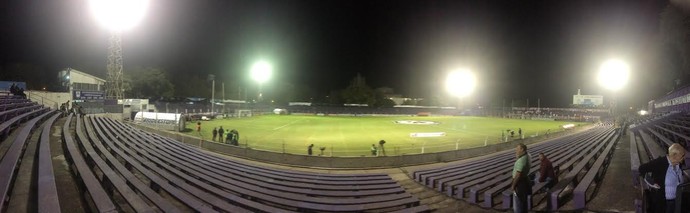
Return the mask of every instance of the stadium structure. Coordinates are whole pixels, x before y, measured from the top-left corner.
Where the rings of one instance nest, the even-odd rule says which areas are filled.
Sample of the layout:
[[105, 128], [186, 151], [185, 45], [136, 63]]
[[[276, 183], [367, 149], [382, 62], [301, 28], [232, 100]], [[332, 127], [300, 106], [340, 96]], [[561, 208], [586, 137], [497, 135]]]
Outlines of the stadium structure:
[[[518, 139], [478, 148], [453, 150], [420, 154], [367, 157], [327, 157], [315, 155], [278, 153], [201, 140], [197, 137], [177, 133], [192, 116], [187, 115], [201, 112], [211, 116], [236, 115], [268, 116], [274, 109], [269, 107], [230, 101], [216, 112], [208, 112], [206, 104], [177, 104], [145, 103], [156, 107], [134, 107], [139, 113], [131, 120], [108, 115], [107, 100], [88, 102], [103, 97], [100, 79], [70, 69], [62, 78], [68, 79], [72, 105], [83, 105], [90, 110], [68, 110], [54, 105], [68, 101], [44, 95], [42, 104], [36, 97], [28, 98], [13, 95], [6, 87], [0, 94], [0, 126], [2, 133], [0, 172], [0, 212], [154, 212], [465, 212], [506, 211], [511, 208], [510, 175], [516, 143], [526, 143], [531, 154], [546, 153], [557, 168], [558, 182], [549, 189], [543, 184], [532, 185], [531, 209], [538, 211], [606, 211], [611, 200], [626, 200], [625, 208], [641, 212], [655, 205], [644, 199], [651, 193], [636, 168], [641, 164], [663, 155], [670, 144], [679, 143], [686, 147], [690, 144], [688, 87], [679, 89], [649, 102], [648, 115], [638, 117], [629, 116], [617, 126], [608, 119], [607, 111], [539, 108], [511, 108], [508, 116], [533, 119], [574, 119], [585, 114], [602, 120], [573, 130], [538, 138]], [[401, 107], [386, 109], [374, 109], [363, 107], [321, 106], [302, 103], [283, 107], [280, 112], [320, 115], [407, 115], [413, 117], [435, 115], [462, 117], [456, 109]], [[689, 197], [690, 189], [684, 184], [678, 190], [683, 200]], [[678, 212], [687, 211], [686, 199], [678, 204]], [[538, 172], [538, 162], [533, 158], [530, 173]], [[472, 115], [488, 115], [493, 114], [474, 110]], [[162, 108], [177, 112], [155, 114]], [[21, 82], [3, 82], [3, 85], [22, 85]], [[84, 75], [98, 81], [93, 84], [84, 79]], [[124, 100], [121, 104], [136, 105], [131, 101]], [[688, 178], [688, 170], [684, 167], [683, 175]], [[166, 130], [166, 125], [179, 127]], [[613, 180], [619, 182], [614, 186], [609, 186]]]
[[[637, 170], [639, 165], [662, 155], [672, 143], [690, 146], [689, 87], [681, 88], [649, 102], [646, 116], [625, 115], [614, 125], [607, 110], [579, 108], [551, 108], [467, 109], [462, 111], [452, 108], [430, 107], [398, 107], [378, 109], [353, 106], [339, 106], [298, 103], [280, 107], [276, 116], [276, 108], [235, 101], [213, 101], [220, 106], [210, 111], [210, 102], [191, 99], [181, 103], [148, 102], [104, 99], [103, 80], [76, 70], [69, 69], [59, 73], [68, 92], [52, 94], [29, 91], [26, 98], [12, 94], [8, 85], [26, 85], [21, 82], [1, 82], [8, 88], [0, 88], [0, 127], [2, 139], [0, 146], [0, 212], [390, 212], [465, 212], [506, 211], [511, 208], [511, 172], [515, 146], [520, 143], [527, 144], [529, 154], [545, 153], [557, 168], [558, 182], [549, 188], [542, 184], [533, 185], [530, 209], [538, 211], [604, 211], [612, 200], [626, 200], [626, 208], [641, 212], [655, 205], [646, 201], [651, 192]], [[434, 122], [421, 121], [413, 119], [440, 116], [450, 119], [493, 116], [508, 120], [577, 121], [589, 123], [569, 130], [532, 137], [521, 137], [473, 148], [456, 147], [438, 151], [396, 155], [388, 144], [373, 144], [378, 150], [375, 156], [328, 157], [319, 146], [314, 148], [314, 154], [270, 151], [217, 142], [181, 132], [188, 126], [194, 127], [201, 115], [220, 120], [236, 121], [274, 116], [344, 117], [352, 119], [393, 116], [408, 116], [400, 125], [439, 125]], [[679, 189], [678, 212], [686, 211], [690, 188], [683, 184]], [[440, 136], [445, 134], [415, 133], [413, 137]], [[534, 157], [530, 173], [538, 172], [539, 164]], [[683, 175], [688, 178], [688, 169], [684, 166]], [[386, 154], [379, 154], [387, 147]]]

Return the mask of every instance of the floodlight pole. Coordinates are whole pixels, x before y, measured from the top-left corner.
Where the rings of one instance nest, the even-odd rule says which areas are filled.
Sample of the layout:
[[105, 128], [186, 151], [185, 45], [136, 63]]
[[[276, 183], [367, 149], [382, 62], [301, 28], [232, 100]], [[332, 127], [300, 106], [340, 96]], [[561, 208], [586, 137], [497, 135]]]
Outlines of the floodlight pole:
[[215, 88], [215, 79], [213, 79], [212, 82], [212, 91], [211, 106], [211, 117], [214, 113], [214, 105], [213, 100], [214, 102]]
[[109, 52], [108, 56], [107, 73], [107, 77], [106, 98], [109, 99], [117, 99], [115, 100], [123, 99], [123, 90], [122, 86], [123, 82], [122, 78], [123, 72], [122, 46], [121, 43], [122, 43], [121, 36], [119, 32], [113, 32], [109, 40], [110, 42], [108, 50]]

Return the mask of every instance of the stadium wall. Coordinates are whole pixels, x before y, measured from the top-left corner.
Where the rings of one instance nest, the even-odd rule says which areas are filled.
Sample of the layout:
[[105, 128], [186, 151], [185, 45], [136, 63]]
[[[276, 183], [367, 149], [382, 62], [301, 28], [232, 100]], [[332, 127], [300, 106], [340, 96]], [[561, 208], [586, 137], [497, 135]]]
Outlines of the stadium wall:
[[[200, 147], [204, 149], [218, 153], [251, 160], [292, 166], [347, 169], [385, 168], [447, 162], [481, 156], [487, 155], [506, 150], [514, 149], [518, 143], [531, 144], [547, 140], [551, 140], [577, 132], [586, 130], [592, 128], [593, 125], [579, 127], [569, 130], [536, 137], [513, 141], [481, 147], [433, 153], [403, 155], [395, 156], [363, 157], [333, 157], [313, 156], [273, 152], [239, 147], [207, 141], [203, 141], [197, 138], [182, 134], [153, 128], [135, 124], [134, 126], [144, 130], [162, 135], [190, 145]], [[531, 153], [535, 155], [538, 153]]]
[[677, 111], [686, 112], [690, 111], [690, 85], [682, 88], [675, 90], [667, 94], [648, 103], [649, 109], [647, 109], [651, 112], [656, 113], [670, 112]]

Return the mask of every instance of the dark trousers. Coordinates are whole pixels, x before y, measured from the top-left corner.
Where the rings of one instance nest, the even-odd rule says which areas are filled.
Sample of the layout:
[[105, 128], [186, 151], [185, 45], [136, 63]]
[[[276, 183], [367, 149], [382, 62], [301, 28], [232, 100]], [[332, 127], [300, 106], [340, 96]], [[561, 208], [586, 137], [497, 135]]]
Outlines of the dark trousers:
[[524, 213], [528, 212], [528, 206], [527, 198], [528, 198], [527, 194], [519, 193], [521, 194], [513, 193], [513, 209], [515, 213]]
[[674, 213], [675, 211], [675, 200], [666, 200], [665, 206], [666, 204], [666, 211], [664, 212], [669, 213]]

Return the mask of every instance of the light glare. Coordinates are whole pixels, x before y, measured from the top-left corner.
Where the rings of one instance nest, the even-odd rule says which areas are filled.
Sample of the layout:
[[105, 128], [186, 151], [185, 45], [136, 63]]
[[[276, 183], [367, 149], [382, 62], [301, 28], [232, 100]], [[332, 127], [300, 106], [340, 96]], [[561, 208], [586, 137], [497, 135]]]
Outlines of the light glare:
[[473, 73], [468, 70], [464, 69], [453, 71], [448, 74], [446, 81], [446, 88], [448, 92], [455, 96], [460, 98], [468, 96], [472, 93], [476, 85], [476, 78]]
[[112, 31], [118, 32], [130, 29], [142, 20], [148, 7], [148, 0], [91, 0], [90, 3], [91, 12], [95, 17], [98, 23], [104, 27]]
[[617, 60], [609, 60], [603, 63], [599, 69], [598, 80], [600, 85], [605, 88], [610, 90], [615, 91], [619, 90], [624, 87], [628, 80], [629, 76], [629, 68], [627, 64], [620, 60]]
[[251, 71], [251, 78], [261, 84], [262, 83], [266, 82], [271, 77], [272, 73], [272, 67], [268, 62], [264, 61], [259, 61], [252, 66]]

